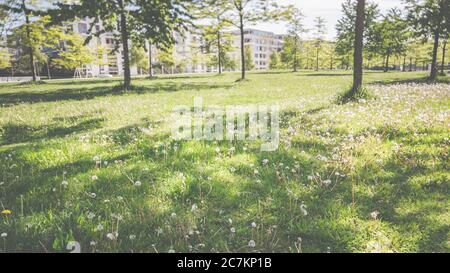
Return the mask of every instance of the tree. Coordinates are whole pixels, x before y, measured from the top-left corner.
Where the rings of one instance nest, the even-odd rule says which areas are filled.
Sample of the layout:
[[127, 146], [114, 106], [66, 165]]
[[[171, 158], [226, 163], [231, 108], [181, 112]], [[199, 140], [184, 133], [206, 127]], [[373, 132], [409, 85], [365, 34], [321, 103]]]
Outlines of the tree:
[[327, 32], [326, 27], [326, 20], [321, 17], [316, 17], [314, 23], [315, 23], [314, 28], [315, 41], [316, 53], [316, 69], [318, 72], [319, 68], [319, 58], [320, 52], [322, 48], [322, 44], [324, 43], [324, 36]]
[[449, 9], [450, 5], [450, 0], [404, 0], [407, 4], [408, 18], [412, 25], [416, 35], [428, 38], [433, 37], [433, 44], [431, 68], [431, 72], [429, 78], [432, 81], [436, 80], [437, 74], [437, 60], [440, 38], [444, 38], [450, 30], [450, 13]]
[[11, 54], [9, 53], [7, 48], [1, 47], [0, 48], [0, 69], [10, 68], [11, 66]]
[[[61, 22], [70, 19], [87, 17], [92, 19], [88, 40], [94, 35], [100, 35], [106, 32], [114, 33], [115, 40], [117, 45], [116, 50], [122, 48], [124, 77], [124, 82], [123, 86], [125, 90], [131, 88], [130, 51], [130, 42], [142, 46], [148, 41], [166, 46], [169, 46], [173, 40], [173, 32], [190, 18], [186, 11], [188, 6], [198, 1], [178, 0], [98, 0], [94, 1], [88, 0], [79, 0], [68, 4], [58, 3], [58, 9], [50, 13]], [[103, 25], [100, 31], [94, 30], [94, 26], [99, 24]]]
[[43, 4], [47, 1], [25, 0], [4, 0], [3, 4], [0, 4], [0, 9], [2, 13], [7, 14], [9, 18], [14, 18], [19, 24], [24, 23], [25, 33], [25, 40], [29, 57], [29, 64], [32, 76], [32, 80], [35, 81], [37, 80], [35, 59], [35, 54], [34, 50], [36, 47], [32, 42], [31, 35], [32, 37], [31, 21], [30, 16], [31, 18], [36, 9], [41, 5], [38, 4]]
[[354, 59], [354, 67], [353, 80], [352, 95], [354, 95], [361, 91], [362, 84], [363, 78], [363, 49], [364, 43], [363, 39], [364, 35], [365, 8], [365, 0], [358, 0], [357, 7], [357, 13], [355, 26]]
[[130, 16], [131, 34], [133, 42], [146, 49], [148, 53], [148, 68], [149, 76], [153, 77], [153, 57], [154, 49], [158, 49], [161, 51], [170, 50], [174, 42], [174, 33], [180, 33], [184, 31], [194, 19], [193, 12], [201, 9], [202, 0], [134, 0], [133, 16]]
[[447, 52], [447, 48], [448, 38], [448, 34], [447, 32], [447, 37], [444, 38], [442, 49], [442, 54], [441, 58], [442, 56], [441, 67], [441, 75], [442, 75], [446, 74], [444, 73], [445, 65], [445, 60]]
[[285, 42], [286, 47], [285, 48], [292, 56], [292, 61], [293, 71], [297, 72], [299, 65], [299, 54], [301, 50], [302, 44], [302, 38], [303, 34], [307, 32], [306, 28], [305, 28], [303, 23], [304, 17], [303, 13], [298, 9], [293, 6], [286, 7], [289, 12], [287, 18], [288, 32], [288, 36]]
[[386, 73], [389, 69], [389, 65], [390, 57], [394, 56], [397, 57], [403, 54], [406, 50], [408, 38], [408, 27], [407, 23], [400, 15], [400, 11], [396, 9], [391, 9], [381, 22], [375, 24], [372, 36], [371, 47], [370, 45], [371, 50], [377, 53], [383, 57], [385, 61], [384, 70]]
[[[49, 78], [51, 78], [49, 66], [49, 61], [50, 63], [52, 53], [57, 52], [60, 42], [66, 40], [67, 35], [62, 27], [56, 26], [49, 26], [50, 18], [49, 16], [43, 16], [36, 19], [28, 24], [24, 24], [13, 29], [8, 38], [8, 47], [18, 49], [19, 53], [28, 52], [30, 47], [33, 53], [32, 57], [36, 74], [38, 71], [37, 66], [38, 62], [47, 65], [47, 73]], [[23, 63], [24, 59], [29, 64], [30, 58], [32, 56], [22, 54], [18, 63]]]
[[145, 48], [134, 45], [131, 47], [130, 58], [130, 63], [131, 65], [135, 65], [139, 70], [148, 70], [149, 68], [149, 62], [148, 62], [146, 57], [147, 55], [146, 50]]
[[204, 6], [199, 13], [199, 18], [210, 20], [208, 26], [202, 27], [203, 33], [208, 53], [215, 53], [216, 57], [210, 59], [214, 64], [218, 66], [219, 74], [221, 74], [226, 56], [226, 54], [232, 50], [232, 35], [224, 31], [232, 24], [226, 19], [226, 14], [231, 11], [233, 7], [231, 2], [228, 0], [208, 0], [204, 2]]
[[158, 56], [158, 61], [161, 67], [161, 73], [164, 74], [164, 68], [167, 67], [172, 67], [175, 65], [174, 48], [172, 47], [167, 47], [160, 50], [159, 49]]
[[253, 63], [246, 61], [245, 38], [245, 26], [249, 23], [255, 23], [261, 21], [269, 21], [278, 20], [284, 16], [286, 12], [286, 10], [280, 8], [274, 0], [231, 0], [234, 7], [234, 12], [227, 14], [227, 19], [231, 24], [235, 26], [239, 29], [240, 39], [241, 65], [241, 80], [245, 80], [247, 71], [246, 64]]
[[[346, 0], [342, 5], [342, 11], [343, 15], [336, 25], [337, 36], [336, 43], [336, 53], [341, 57], [341, 66], [348, 69], [353, 58], [355, 35], [355, 27], [357, 12], [357, 1], [353, 0]], [[368, 1], [365, 6], [365, 17], [363, 42], [366, 47], [370, 43], [374, 25], [379, 15], [378, 5]], [[370, 48], [367, 49], [370, 53]]]
[[244, 54], [245, 64], [244, 66], [247, 71], [249, 71], [253, 70], [255, 66], [254, 64], [253, 57], [253, 53], [252, 49], [250, 45], [245, 45]]
[[84, 40], [81, 36], [73, 34], [67, 34], [64, 38], [64, 48], [61, 49], [58, 55], [54, 60], [55, 64], [61, 67], [69, 69], [74, 70], [88, 64], [93, 64], [96, 60], [96, 56], [95, 52], [92, 52], [89, 48], [84, 45]]
[[281, 64], [280, 54], [277, 52], [273, 52], [270, 56], [270, 61], [269, 68], [272, 70], [276, 70], [282, 68], [282, 62]]

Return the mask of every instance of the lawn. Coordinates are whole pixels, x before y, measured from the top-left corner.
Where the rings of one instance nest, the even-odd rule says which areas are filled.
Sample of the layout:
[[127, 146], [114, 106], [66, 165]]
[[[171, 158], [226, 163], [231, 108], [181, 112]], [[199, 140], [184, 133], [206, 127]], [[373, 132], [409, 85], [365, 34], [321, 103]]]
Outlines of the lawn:
[[[441, 78], [438, 84], [427, 84], [422, 79], [426, 75], [420, 72], [394, 73], [369, 72], [364, 79], [377, 99], [342, 105], [336, 103], [337, 94], [349, 88], [352, 78], [350, 72], [303, 72], [250, 73], [248, 81], [237, 82], [238, 74], [165, 77], [154, 79], [135, 79], [133, 89], [125, 93], [118, 88], [119, 80], [75, 80], [43, 82], [39, 84], [0, 84], [0, 212], [0, 252], [65, 252], [69, 241], [78, 241], [85, 252], [450, 252], [450, 163], [449, 159], [450, 133], [450, 78]], [[193, 105], [195, 97], [202, 97], [205, 105], [279, 104], [282, 110], [281, 146], [276, 152], [260, 152], [258, 142], [234, 141], [175, 141], [170, 138], [170, 112], [177, 105]]]

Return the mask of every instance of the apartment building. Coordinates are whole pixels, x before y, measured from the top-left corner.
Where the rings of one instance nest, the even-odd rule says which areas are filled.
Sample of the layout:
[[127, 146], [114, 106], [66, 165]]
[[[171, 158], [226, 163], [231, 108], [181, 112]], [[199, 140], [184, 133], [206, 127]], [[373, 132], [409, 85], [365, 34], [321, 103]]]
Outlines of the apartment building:
[[[255, 67], [255, 69], [260, 70], [265, 70], [269, 69], [270, 65], [270, 56], [275, 52], [281, 52], [283, 47], [284, 41], [284, 35], [274, 34], [276, 33], [254, 29], [244, 29], [244, 42], [245, 46], [250, 46]], [[233, 32], [234, 38], [234, 46], [235, 50], [232, 54], [233, 58], [240, 61], [240, 32]]]
[[175, 56], [174, 56], [180, 66], [182, 66], [182, 72], [187, 73], [199, 73], [218, 72], [219, 68], [217, 66], [211, 65], [210, 61], [211, 55], [206, 50], [206, 43], [204, 40], [201, 30], [195, 29], [190, 29], [181, 33], [175, 33], [174, 35], [175, 44], [174, 46]]
[[[101, 47], [105, 49], [102, 60], [95, 64], [89, 64], [79, 68], [77, 72], [82, 76], [87, 77], [97, 77], [105, 75], [123, 75], [123, 55], [121, 46], [117, 51], [112, 51], [116, 48], [114, 34], [110, 31], [90, 40], [88, 47], [94, 50]], [[72, 22], [69, 27], [76, 33], [86, 38], [90, 30], [95, 33], [101, 30], [101, 24], [92, 25], [92, 19], [86, 18]], [[136, 66], [130, 66], [131, 75], [138, 75], [138, 70]]]

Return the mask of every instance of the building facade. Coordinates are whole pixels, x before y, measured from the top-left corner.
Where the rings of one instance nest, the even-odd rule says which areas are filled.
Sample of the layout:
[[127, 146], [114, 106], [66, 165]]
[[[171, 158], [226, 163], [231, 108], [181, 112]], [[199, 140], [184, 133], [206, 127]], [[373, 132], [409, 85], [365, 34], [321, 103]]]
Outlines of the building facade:
[[[254, 64], [256, 70], [265, 70], [269, 69], [270, 65], [270, 59], [271, 55], [275, 52], [281, 52], [283, 48], [285, 36], [266, 31], [259, 30], [255, 29], [244, 29], [244, 42], [245, 46], [249, 46], [251, 48], [252, 56]], [[240, 64], [240, 46], [241, 40], [239, 32], [233, 32], [234, 40], [234, 45], [235, 51], [232, 53], [233, 59], [239, 60]]]

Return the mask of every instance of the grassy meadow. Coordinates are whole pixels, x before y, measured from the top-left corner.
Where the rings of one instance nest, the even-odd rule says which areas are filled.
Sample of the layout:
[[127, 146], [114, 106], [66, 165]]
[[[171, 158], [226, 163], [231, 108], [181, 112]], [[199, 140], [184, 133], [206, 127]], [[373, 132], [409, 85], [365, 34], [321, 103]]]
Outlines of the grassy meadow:
[[[426, 84], [423, 72], [368, 72], [365, 76], [366, 86], [377, 98], [341, 105], [335, 102], [338, 95], [351, 86], [352, 72], [303, 72], [250, 73], [248, 81], [237, 82], [239, 74], [178, 76], [152, 79], [135, 79], [132, 91], [121, 93], [117, 79], [48, 81], [37, 84], [0, 84], [0, 212], [0, 252], [65, 252], [69, 241], [79, 241], [83, 252], [391, 252], [450, 252], [450, 77], [441, 77], [438, 84]], [[233, 141], [175, 141], [170, 138], [170, 113], [176, 105], [193, 105], [195, 97], [202, 97], [205, 105], [279, 104], [282, 110], [281, 146], [276, 152], [260, 152], [258, 142]]]

